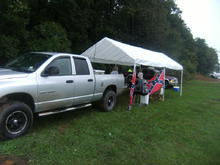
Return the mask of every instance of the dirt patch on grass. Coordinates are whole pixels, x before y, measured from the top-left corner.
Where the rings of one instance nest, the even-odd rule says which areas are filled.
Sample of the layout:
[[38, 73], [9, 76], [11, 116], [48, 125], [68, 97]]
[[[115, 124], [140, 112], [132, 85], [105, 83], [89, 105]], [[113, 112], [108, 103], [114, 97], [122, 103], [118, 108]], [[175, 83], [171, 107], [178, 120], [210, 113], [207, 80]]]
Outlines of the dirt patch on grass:
[[206, 81], [213, 82], [220, 82], [220, 80], [209, 77], [198, 74], [196, 74], [195, 77], [196, 80]]
[[66, 130], [72, 126], [68, 124], [64, 124], [66, 125], [62, 125], [58, 126], [58, 130], [60, 134], [65, 134]]
[[27, 159], [19, 157], [11, 156], [1, 156], [0, 154], [0, 165], [28, 165], [29, 164]]

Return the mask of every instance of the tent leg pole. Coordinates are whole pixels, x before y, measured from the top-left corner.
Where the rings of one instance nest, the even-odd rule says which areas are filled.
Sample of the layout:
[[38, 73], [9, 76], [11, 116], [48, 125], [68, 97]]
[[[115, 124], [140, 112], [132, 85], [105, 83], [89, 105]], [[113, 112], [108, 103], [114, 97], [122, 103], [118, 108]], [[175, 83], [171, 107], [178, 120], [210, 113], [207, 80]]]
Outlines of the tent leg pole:
[[180, 87], [181, 85], [180, 90], [180, 96], [182, 96], [182, 90], [183, 78], [183, 69], [181, 72], [181, 82]]
[[164, 77], [163, 90], [163, 99], [162, 99], [164, 102], [165, 98], [165, 79], [166, 69], [164, 67]]
[[133, 67], [133, 72], [136, 72], [136, 62]]

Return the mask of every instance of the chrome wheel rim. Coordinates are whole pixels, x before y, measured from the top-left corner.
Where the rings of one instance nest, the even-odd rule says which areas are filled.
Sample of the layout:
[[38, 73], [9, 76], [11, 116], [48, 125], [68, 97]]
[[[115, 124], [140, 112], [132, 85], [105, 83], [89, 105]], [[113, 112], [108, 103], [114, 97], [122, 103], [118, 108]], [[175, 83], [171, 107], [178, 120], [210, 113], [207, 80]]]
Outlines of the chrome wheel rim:
[[17, 134], [21, 132], [26, 128], [28, 121], [27, 114], [22, 111], [16, 111], [12, 113], [7, 117], [5, 124], [6, 125], [6, 129], [9, 133], [13, 134]]
[[112, 96], [111, 95], [108, 99], [108, 107], [111, 108], [113, 106], [114, 102], [114, 97]]

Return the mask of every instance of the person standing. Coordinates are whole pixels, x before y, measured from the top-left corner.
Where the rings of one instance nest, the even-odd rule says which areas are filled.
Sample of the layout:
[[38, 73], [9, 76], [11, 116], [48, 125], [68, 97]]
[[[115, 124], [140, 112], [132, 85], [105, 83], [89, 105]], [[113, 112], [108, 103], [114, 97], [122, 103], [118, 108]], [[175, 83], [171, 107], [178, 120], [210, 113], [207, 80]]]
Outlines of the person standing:
[[116, 66], [114, 66], [112, 71], [111, 74], [119, 74], [118, 69], [118, 67]]
[[139, 68], [138, 76], [137, 77], [142, 80], [143, 80], [143, 73], [141, 68]]

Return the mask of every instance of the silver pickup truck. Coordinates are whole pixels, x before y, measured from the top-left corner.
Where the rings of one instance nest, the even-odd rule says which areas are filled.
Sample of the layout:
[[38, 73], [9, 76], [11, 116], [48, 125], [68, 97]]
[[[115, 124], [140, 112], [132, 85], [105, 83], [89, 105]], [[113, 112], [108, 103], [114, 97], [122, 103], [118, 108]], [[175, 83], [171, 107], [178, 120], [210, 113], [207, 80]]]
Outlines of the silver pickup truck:
[[96, 75], [88, 58], [82, 56], [64, 53], [32, 52], [33, 53], [28, 53], [18, 57], [6, 65], [0, 67], [0, 138], [5, 139], [12, 139], [24, 135], [30, 128], [33, 122], [33, 114], [35, 113], [40, 116], [58, 113], [84, 107], [90, 106], [90, 103], [95, 103], [99, 102], [99, 104], [103, 110], [110, 111], [114, 108], [116, 101], [116, 95], [124, 88], [124, 79], [123, 75], [117, 74], [112, 75], [98, 74]]

